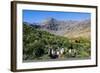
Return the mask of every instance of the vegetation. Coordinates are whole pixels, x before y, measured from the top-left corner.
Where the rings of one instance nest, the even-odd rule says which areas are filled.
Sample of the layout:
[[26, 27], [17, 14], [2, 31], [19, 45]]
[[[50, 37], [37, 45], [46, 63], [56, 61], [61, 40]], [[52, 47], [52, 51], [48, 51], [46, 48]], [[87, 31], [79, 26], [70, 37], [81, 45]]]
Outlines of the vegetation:
[[[42, 60], [53, 59], [49, 56], [48, 52], [50, 48], [55, 49], [53, 50], [64, 48], [64, 52], [62, 56], [58, 58], [62, 58], [60, 59], [65, 58], [63, 59], [72, 58], [81, 58], [90, 57], [91, 52], [90, 51], [90, 45], [91, 43], [89, 39], [82, 38], [82, 37], [72, 39], [66, 38], [68, 37], [59, 36], [49, 33], [51, 32], [44, 31], [40, 29], [38, 29], [38, 26], [36, 27], [29, 25], [25, 23], [23, 23], [23, 59], [24, 61], [29, 60]], [[72, 50], [70, 53], [70, 49]]]

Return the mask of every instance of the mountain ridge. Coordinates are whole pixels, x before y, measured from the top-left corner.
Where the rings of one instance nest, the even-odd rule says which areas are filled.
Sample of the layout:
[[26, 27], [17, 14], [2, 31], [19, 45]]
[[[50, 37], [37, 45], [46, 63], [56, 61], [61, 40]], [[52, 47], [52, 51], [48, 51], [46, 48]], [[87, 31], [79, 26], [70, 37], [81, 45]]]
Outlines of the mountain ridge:
[[78, 21], [72, 20], [65, 20], [67, 21], [63, 20], [65, 21], [61, 20], [58, 20], [54, 18], [48, 18], [50, 19], [46, 19], [39, 23], [30, 24], [32, 25], [30, 26], [36, 27], [41, 30], [44, 30], [56, 35], [68, 37], [83, 37], [90, 38], [90, 37], [91, 27], [90, 29], [91, 25], [90, 19]]

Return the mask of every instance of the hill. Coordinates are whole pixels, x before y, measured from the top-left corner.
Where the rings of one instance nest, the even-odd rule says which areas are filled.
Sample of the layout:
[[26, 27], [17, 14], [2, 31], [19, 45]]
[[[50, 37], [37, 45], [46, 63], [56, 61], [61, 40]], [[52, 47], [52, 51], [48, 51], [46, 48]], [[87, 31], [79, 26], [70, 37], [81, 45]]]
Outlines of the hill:
[[[63, 56], [64, 59], [73, 58], [84, 58], [88, 57], [89, 59], [90, 55], [90, 48], [91, 44], [90, 46], [91, 43], [89, 39], [82, 38], [82, 37], [75, 39], [70, 39], [66, 37], [57, 35], [54, 33], [52, 33], [44, 30], [47, 30], [48, 28], [47, 29], [43, 26], [38, 25], [36, 24], [37, 25], [32, 25], [24, 22], [23, 25], [23, 61], [26, 61], [31, 60], [29, 61], [36, 60], [47, 60], [52, 59], [49, 55], [48, 53], [50, 48], [54, 49], [52, 50], [57, 50], [57, 51], [61, 49], [62, 48], [64, 48], [64, 53], [62, 57], [60, 57], [61, 60]], [[75, 53], [71, 52], [73, 53], [69, 53], [70, 49], [72, 49], [76, 51]], [[53, 28], [52, 30], [55, 31]], [[51, 30], [51, 28], [49, 29]]]

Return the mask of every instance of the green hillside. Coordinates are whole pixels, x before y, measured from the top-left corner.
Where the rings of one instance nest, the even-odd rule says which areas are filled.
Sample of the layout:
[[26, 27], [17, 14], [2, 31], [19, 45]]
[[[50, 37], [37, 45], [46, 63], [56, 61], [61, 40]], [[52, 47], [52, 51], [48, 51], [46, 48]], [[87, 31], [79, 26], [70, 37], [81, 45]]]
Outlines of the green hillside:
[[[64, 48], [65, 51], [64, 52], [62, 57], [60, 57], [61, 59], [64, 58], [64, 59], [69, 58], [81, 58], [90, 57], [90, 40], [86, 39], [85, 39], [81, 37], [77, 39], [69, 39], [66, 37], [59, 36], [52, 34], [49, 32], [38, 29], [38, 27], [34, 27], [24, 23], [23, 26], [23, 59], [24, 61], [31, 60], [45, 60], [52, 59], [49, 55], [48, 53], [49, 49], [50, 48], [55, 49], [53, 50]], [[69, 54], [69, 49], [72, 48], [76, 50], [76, 51], [74, 54], [73, 52]]]

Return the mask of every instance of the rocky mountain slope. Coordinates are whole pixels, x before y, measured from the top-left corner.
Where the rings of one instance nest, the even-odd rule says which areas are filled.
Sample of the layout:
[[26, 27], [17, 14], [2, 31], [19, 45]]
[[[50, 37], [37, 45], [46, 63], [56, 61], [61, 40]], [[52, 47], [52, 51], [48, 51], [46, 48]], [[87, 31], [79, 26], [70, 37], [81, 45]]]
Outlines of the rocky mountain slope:
[[91, 26], [90, 20], [89, 19], [87, 20], [76, 21], [72, 20], [68, 20], [64, 21], [58, 20], [54, 18], [48, 18], [44, 20], [40, 23], [35, 23], [31, 25], [34, 27], [36, 27], [42, 30], [48, 31], [49, 32], [53, 34], [63, 36], [71, 38], [83, 37], [90, 38]]

